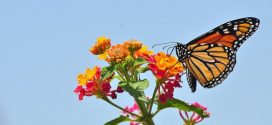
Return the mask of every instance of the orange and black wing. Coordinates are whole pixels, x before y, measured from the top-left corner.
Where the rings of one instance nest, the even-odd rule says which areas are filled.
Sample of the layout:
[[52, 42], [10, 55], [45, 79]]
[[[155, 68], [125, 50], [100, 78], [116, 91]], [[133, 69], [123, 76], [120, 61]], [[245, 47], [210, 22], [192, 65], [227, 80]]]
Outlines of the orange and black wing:
[[198, 37], [187, 44], [188, 45], [194, 44], [199, 43], [197, 44], [204, 43], [208, 43], [221, 44], [230, 48], [234, 50], [235, 52], [240, 47], [242, 43], [256, 31], [258, 27], [260, 22], [259, 19], [252, 17], [246, 17], [248, 18], [243, 18], [231, 21], [223, 24], [206, 33], [201, 36]]
[[196, 91], [196, 79], [203, 87], [207, 88], [211, 88], [223, 82], [223, 81], [233, 69], [236, 63], [235, 52], [234, 50], [226, 46], [219, 44], [211, 44], [204, 43], [200, 44], [193, 44], [188, 46], [188, 50], [189, 54], [187, 58], [183, 59], [187, 67], [187, 78], [189, 85], [194, 93], [195, 89]]
[[259, 19], [251, 17], [246, 17], [248, 18], [243, 18], [231, 21], [221, 25], [197, 38], [186, 44], [187, 49], [186, 53], [187, 57], [184, 61], [187, 67], [187, 78], [190, 86], [193, 92], [196, 90], [196, 81], [198, 81], [202, 86], [207, 88], [211, 88], [223, 82], [223, 81], [233, 69], [236, 61], [235, 54], [238, 49], [244, 41], [254, 33], [257, 29], [259, 25]]

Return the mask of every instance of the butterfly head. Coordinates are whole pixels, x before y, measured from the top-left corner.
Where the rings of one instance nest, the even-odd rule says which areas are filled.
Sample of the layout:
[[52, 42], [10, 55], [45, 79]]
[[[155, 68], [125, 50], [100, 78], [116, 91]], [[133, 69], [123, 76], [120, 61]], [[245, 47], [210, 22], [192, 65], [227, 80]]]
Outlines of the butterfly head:
[[181, 62], [182, 62], [182, 61], [185, 57], [187, 52], [186, 45], [179, 43], [178, 42], [175, 48], [176, 48], [176, 54], [178, 58], [178, 61]]
[[183, 59], [186, 58], [187, 48], [187, 46], [178, 42], [169, 42], [165, 43], [161, 43], [153, 45], [152, 48], [156, 47], [154, 46], [165, 45], [163, 48], [163, 49], [167, 48], [167, 55], [170, 56], [175, 49], [176, 53], [176, 54], [178, 58], [179, 63], [180, 61], [181, 63]]

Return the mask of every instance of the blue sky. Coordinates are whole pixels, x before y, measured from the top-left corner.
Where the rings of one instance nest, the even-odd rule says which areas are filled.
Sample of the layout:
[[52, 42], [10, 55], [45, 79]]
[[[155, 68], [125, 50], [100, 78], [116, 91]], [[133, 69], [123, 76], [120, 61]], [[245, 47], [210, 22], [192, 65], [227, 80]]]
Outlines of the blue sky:
[[[106, 36], [112, 39], [113, 43], [120, 43], [126, 40], [134, 38], [139, 40], [150, 46], [157, 43], [175, 41], [186, 43], [198, 36], [223, 23], [235, 19], [250, 16], [259, 18], [261, 22], [260, 26], [256, 33], [244, 43], [237, 53], [237, 63], [234, 70], [222, 84], [212, 89], [205, 89], [199, 86], [196, 93], [191, 93], [184, 76], [183, 77], [183, 89], [176, 89], [175, 96], [188, 102], [198, 102], [208, 107], [213, 116], [203, 121], [200, 125], [208, 125], [217, 124], [221, 125], [242, 124], [250, 125], [263, 124], [269, 124], [272, 110], [271, 90], [272, 90], [271, 77], [271, 45], [272, 9], [270, 0], [227, 0], [223, 1], [211, 0], [200, 1], [194, 0], [187, 2], [179, 0], [165, 1], [161, 0], [139, 0], [135, 1], [123, 0], [101, 0], [97, 1], [83, 0], [79, 1], [65, 0], [0, 0], [0, 59], [0, 124], [9, 125], [100, 125], [116, 117], [121, 112], [101, 100], [97, 100], [93, 97], [87, 98], [80, 103], [73, 91], [77, 84], [76, 77], [78, 73], [83, 72], [85, 68], [97, 65], [105, 66], [106, 63], [99, 61], [96, 57], [89, 54], [88, 50], [98, 36]], [[157, 125], [174, 124], [182, 124], [176, 109], [164, 110], [154, 118]], [[127, 94], [123, 94], [115, 102], [123, 106], [132, 105], [132, 101]], [[147, 94], [151, 94], [152, 89], [148, 89]], [[160, 51], [161, 48], [155, 48], [154, 51]]]

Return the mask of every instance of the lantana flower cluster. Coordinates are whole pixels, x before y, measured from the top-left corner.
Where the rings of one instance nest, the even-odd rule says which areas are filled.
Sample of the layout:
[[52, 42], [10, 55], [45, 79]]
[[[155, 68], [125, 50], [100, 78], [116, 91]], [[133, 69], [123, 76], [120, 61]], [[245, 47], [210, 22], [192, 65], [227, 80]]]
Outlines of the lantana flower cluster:
[[116, 93], [122, 93], [123, 91], [124, 90], [120, 87], [116, 87], [118, 88], [115, 90], [111, 90], [111, 87], [110, 82], [112, 79], [114, 75], [114, 73], [110, 76], [106, 78], [102, 79], [101, 78], [101, 68], [97, 66], [96, 66], [92, 69], [87, 68], [84, 74], [79, 74], [78, 77], [78, 82], [79, 84], [74, 91], [74, 92], [79, 94], [79, 100], [83, 100], [83, 97], [86, 96], [90, 96], [94, 95], [99, 98], [102, 98], [106, 96], [110, 96], [113, 100], [114, 99], [117, 97]]
[[[160, 86], [158, 90], [159, 96], [159, 100], [164, 103], [169, 99], [172, 99], [173, 97], [174, 92], [174, 88], [178, 88], [181, 87], [181, 75], [183, 74], [184, 68], [178, 61], [175, 57], [164, 54], [166, 53], [160, 52], [154, 55], [149, 55], [147, 54], [143, 55], [143, 59], [144, 57], [148, 62], [148, 67], [156, 77], [158, 82], [157, 82]], [[162, 91], [162, 92], [160, 91], [161, 89]]]
[[[74, 91], [79, 96], [79, 100], [83, 100], [85, 96], [95, 96], [99, 99], [103, 100], [115, 107], [121, 110], [123, 115], [105, 124], [115, 124], [122, 122], [130, 121], [130, 125], [136, 125], [140, 124], [149, 125], [154, 125], [153, 117], [160, 111], [168, 107], [172, 107], [178, 109], [184, 122], [192, 121], [185, 118], [182, 114], [183, 108], [187, 107], [185, 114], [188, 114], [188, 109], [191, 109], [192, 115], [194, 122], [189, 122], [195, 124], [203, 120], [204, 118], [210, 115], [202, 113], [207, 110], [206, 109], [195, 104], [194, 105], [190, 105], [174, 97], [174, 90], [177, 88], [181, 88], [181, 79], [185, 69], [175, 56], [168, 55], [163, 52], [154, 53], [154, 52], [148, 49], [148, 47], [141, 42], [134, 39], [125, 41], [120, 44], [112, 45], [111, 39], [104, 37], [99, 37], [93, 46], [91, 46], [89, 50], [92, 55], [97, 55], [99, 59], [107, 62], [108, 66], [100, 67], [102, 66], [95, 66], [92, 68], [87, 68], [85, 73], [80, 73], [77, 78], [78, 84]], [[135, 103], [132, 107], [126, 107], [124, 108], [114, 103], [112, 99], [117, 99], [117, 94], [120, 94], [126, 92], [134, 99]], [[141, 78], [148, 71], [152, 72], [156, 80], [153, 83], [146, 79]], [[145, 89], [149, 87], [150, 84], [155, 84], [153, 95], [150, 97], [145, 94]], [[157, 109], [154, 113], [152, 110], [154, 110], [153, 105], [157, 105]], [[113, 82], [113, 79], [116, 79], [120, 82]]]

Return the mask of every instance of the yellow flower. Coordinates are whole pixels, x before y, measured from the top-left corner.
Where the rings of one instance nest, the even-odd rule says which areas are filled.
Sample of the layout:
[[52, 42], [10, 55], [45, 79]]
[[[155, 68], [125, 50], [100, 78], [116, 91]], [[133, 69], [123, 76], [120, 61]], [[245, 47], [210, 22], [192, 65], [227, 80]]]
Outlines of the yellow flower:
[[129, 51], [133, 52], [138, 50], [142, 48], [142, 43], [140, 41], [133, 39], [131, 40], [125, 41], [124, 44]]
[[102, 60], [106, 60], [108, 55], [107, 51], [106, 53], [105, 51], [103, 54], [98, 55], [98, 58]]
[[107, 49], [109, 49], [111, 45], [111, 41], [110, 39], [103, 36], [104, 37], [100, 37], [96, 40], [98, 41], [88, 50], [95, 55], [99, 55], [104, 53]]
[[137, 58], [147, 55], [149, 55], [153, 54], [153, 51], [146, 49], [149, 47], [146, 46], [142, 46], [144, 47], [140, 47], [142, 48], [140, 49], [134, 53], [134, 57]]
[[98, 69], [98, 66], [95, 66], [92, 70], [89, 68], [86, 69], [85, 73], [87, 80], [93, 81], [95, 77], [96, 73]]
[[118, 44], [114, 46], [113, 46], [107, 50], [108, 56], [106, 60], [106, 61], [111, 62], [117, 62], [117, 63], [122, 61], [128, 56], [129, 56], [130, 53], [124, 45], [125, 44]]
[[77, 78], [78, 82], [78, 84], [82, 86], [86, 85], [87, 81], [87, 79], [85, 75], [86, 74], [79, 74]]
[[77, 80], [78, 80], [78, 84], [80, 84], [82, 86], [86, 85], [88, 81], [93, 81], [95, 78], [95, 74], [96, 76], [99, 67], [97, 66], [96, 65], [93, 69], [87, 68], [84, 75], [83, 73], [82, 75], [82, 73], [78, 75]]

